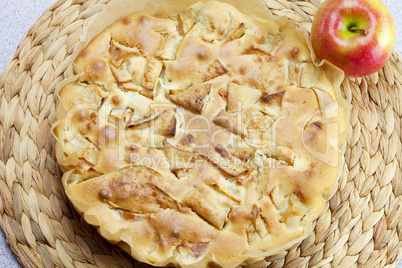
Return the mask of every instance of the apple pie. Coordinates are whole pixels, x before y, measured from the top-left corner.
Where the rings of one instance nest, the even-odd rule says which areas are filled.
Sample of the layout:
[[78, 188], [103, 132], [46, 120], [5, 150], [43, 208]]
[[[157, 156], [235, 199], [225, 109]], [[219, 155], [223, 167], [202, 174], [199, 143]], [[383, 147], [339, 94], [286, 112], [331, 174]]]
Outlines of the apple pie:
[[289, 21], [261, 19], [243, 14], [229, 4], [211, 1], [193, 5], [171, 17], [158, 17], [143, 13], [135, 13], [118, 20], [88, 44], [75, 61], [75, 65], [81, 72], [78, 78], [60, 90], [56, 124], [52, 130], [56, 138], [56, 152], [58, 161], [65, 172], [62, 179], [67, 195], [76, 209], [88, 223], [96, 227], [104, 238], [124, 249], [139, 261], [156, 266], [204, 267], [212, 264], [227, 268], [251, 263], [284, 250], [311, 233], [312, 224], [336, 188], [341, 156], [339, 145], [344, 140], [345, 121], [344, 110], [339, 103], [339, 85], [335, 81], [337, 70], [328, 65], [316, 65], [304, 35]]

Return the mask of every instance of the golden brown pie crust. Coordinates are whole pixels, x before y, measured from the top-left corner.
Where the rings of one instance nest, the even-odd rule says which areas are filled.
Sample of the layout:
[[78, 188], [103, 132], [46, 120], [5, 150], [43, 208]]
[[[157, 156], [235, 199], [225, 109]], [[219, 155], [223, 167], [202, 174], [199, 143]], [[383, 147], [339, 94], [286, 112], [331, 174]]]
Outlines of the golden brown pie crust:
[[335, 189], [341, 156], [337, 146], [342, 143], [345, 124], [344, 111], [338, 104], [337, 91], [327, 67], [314, 64], [306, 39], [289, 23], [246, 16], [228, 4], [212, 1], [196, 4], [169, 18], [160, 18], [141, 13], [132, 14], [114, 23], [93, 40], [81, 53], [74, 63], [82, 72], [78, 80], [67, 85], [61, 90], [56, 123], [53, 129], [56, 138], [57, 159], [65, 171], [63, 182], [67, 194], [74, 206], [87, 222], [97, 227], [102, 236], [126, 250], [137, 260], [157, 266], [169, 265], [203, 267], [212, 262], [226, 268], [257, 261], [284, 249], [310, 232], [312, 224]]

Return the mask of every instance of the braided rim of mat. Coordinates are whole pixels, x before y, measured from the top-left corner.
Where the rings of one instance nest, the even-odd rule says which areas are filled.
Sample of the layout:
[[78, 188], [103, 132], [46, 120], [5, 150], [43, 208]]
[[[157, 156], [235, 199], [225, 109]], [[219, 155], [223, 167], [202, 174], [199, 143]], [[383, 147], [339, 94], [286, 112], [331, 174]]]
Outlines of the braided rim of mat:
[[[24, 37], [15, 55], [8, 65], [0, 80], [0, 223], [12, 250], [23, 267], [126, 267], [141, 266], [119, 248], [108, 243], [72, 209], [60, 181], [61, 174], [54, 156], [54, 143], [50, 128], [55, 118], [55, 85], [72, 74], [71, 56], [83, 30], [83, 23], [102, 10], [110, 0], [60, 0], [45, 12]], [[252, 265], [252, 267], [396, 267], [402, 251], [402, 179], [402, 73], [402, 60], [395, 51], [389, 61], [379, 72], [368, 77], [356, 79], [346, 78], [342, 85], [342, 94], [353, 105], [345, 150], [345, 164], [336, 194], [325, 206], [323, 215], [315, 222], [315, 230], [309, 237], [289, 250]], [[310, 30], [312, 18], [320, 4], [320, 0], [271, 0], [268, 6], [274, 15], [287, 15], [306, 28]]]

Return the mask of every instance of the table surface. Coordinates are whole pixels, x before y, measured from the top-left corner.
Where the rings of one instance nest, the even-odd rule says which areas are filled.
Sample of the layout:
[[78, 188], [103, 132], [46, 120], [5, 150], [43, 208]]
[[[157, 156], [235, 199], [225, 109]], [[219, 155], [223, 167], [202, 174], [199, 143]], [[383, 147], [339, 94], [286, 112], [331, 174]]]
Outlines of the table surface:
[[[0, 0], [1, 5], [0, 14], [0, 36], [2, 37], [0, 40], [0, 75], [4, 72], [8, 62], [15, 52], [17, 47], [24, 35], [37, 19], [42, 15], [45, 10], [53, 4], [57, 0], [24, 0], [12, 1]], [[395, 48], [402, 56], [402, 28], [399, 26], [402, 25], [402, 0], [383, 0], [384, 4], [389, 8], [394, 18], [397, 29], [397, 35]], [[15, 268], [19, 268], [21, 267], [13, 255], [10, 249], [2, 231], [0, 231], [0, 267]], [[402, 262], [398, 264], [398, 268], [402, 268]]]

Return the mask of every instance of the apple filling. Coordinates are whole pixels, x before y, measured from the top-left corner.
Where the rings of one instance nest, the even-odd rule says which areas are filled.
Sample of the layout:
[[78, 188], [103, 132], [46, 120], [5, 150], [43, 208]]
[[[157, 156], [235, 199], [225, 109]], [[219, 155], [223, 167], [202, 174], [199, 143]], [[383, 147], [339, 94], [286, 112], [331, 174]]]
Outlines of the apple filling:
[[321, 210], [325, 201], [323, 197], [331, 194], [337, 178], [338, 167], [332, 164], [340, 157], [337, 148], [329, 143], [328, 125], [339, 119], [327, 117], [325, 106], [336, 103], [334, 88], [323, 67], [314, 66], [305, 40], [289, 24], [246, 16], [228, 4], [210, 1], [204, 4], [198, 3], [169, 18], [159, 18], [138, 12], [118, 21], [93, 40], [74, 63], [84, 72], [78, 80], [68, 85], [59, 93], [63, 110], [54, 131], [59, 143], [59, 163], [70, 171], [62, 177], [67, 195], [77, 209], [89, 223], [95, 225], [106, 239], [121, 246], [141, 261], [157, 265], [206, 265], [210, 262], [232, 267], [245, 262], [260, 260], [284, 244], [301, 238], [310, 231], [311, 224]]

